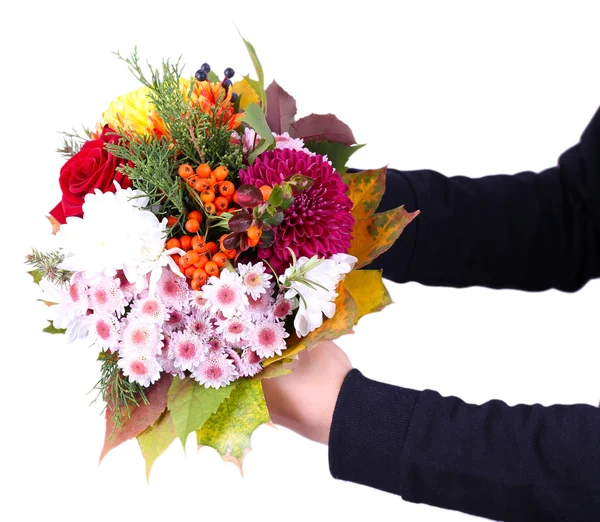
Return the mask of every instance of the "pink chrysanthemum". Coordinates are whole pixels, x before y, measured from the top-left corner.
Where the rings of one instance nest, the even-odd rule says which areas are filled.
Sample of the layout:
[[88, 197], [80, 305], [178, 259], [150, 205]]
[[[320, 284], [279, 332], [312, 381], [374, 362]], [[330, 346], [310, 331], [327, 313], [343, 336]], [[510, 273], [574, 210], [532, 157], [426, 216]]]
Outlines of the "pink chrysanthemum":
[[128, 377], [130, 382], [137, 382], [143, 386], [146, 387], [155, 382], [160, 378], [161, 367], [155, 357], [142, 354], [143, 355], [128, 355], [119, 359], [118, 365], [122, 370], [124, 375]]
[[190, 294], [190, 305], [195, 308], [199, 309], [203, 309], [205, 306], [207, 301], [206, 300], [202, 291], [192, 291]]
[[116, 276], [120, 283], [119, 287], [123, 293], [126, 299], [129, 301], [133, 300], [137, 293], [136, 289], [135, 284], [129, 282], [122, 270], [118, 270]]
[[178, 276], [169, 268], [163, 268], [162, 275], [157, 286], [157, 294], [161, 301], [168, 307], [178, 310], [183, 310], [189, 305], [189, 295], [190, 291], [188, 287], [187, 280], [183, 277]]
[[232, 317], [221, 321], [217, 321], [217, 332], [221, 334], [224, 340], [229, 343], [236, 345], [244, 340], [248, 341], [250, 334], [250, 325], [248, 321], [239, 317]]
[[254, 164], [239, 172], [241, 182], [252, 184], [258, 187], [265, 185], [271, 186], [282, 182], [285, 178], [294, 174], [300, 174], [314, 179], [312, 186], [294, 198], [292, 205], [284, 211], [284, 220], [275, 230], [274, 244], [270, 248], [259, 249], [259, 258], [268, 259], [278, 273], [282, 273], [290, 264], [291, 256], [286, 247], [292, 248], [297, 257], [306, 256], [329, 257], [334, 254], [347, 252], [350, 247], [351, 237], [354, 220], [351, 212], [353, 204], [347, 194], [347, 188], [338, 172], [320, 155], [312, 156], [304, 152], [290, 149], [278, 149], [260, 154]]
[[263, 320], [256, 325], [253, 330], [250, 341], [251, 348], [261, 357], [266, 358], [271, 357], [276, 354], [280, 355], [282, 351], [286, 348], [285, 339], [290, 336], [285, 330], [282, 324], [278, 322], [274, 322], [267, 320]]
[[186, 329], [197, 336], [203, 341], [205, 341], [213, 335], [213, 327], [209, 318], [206, 313], [199, 312], [192, 315], [187, 318]]
[[232, 360], [228, 358], [226, 354], [210, 354], [204, 361], [199, 364], [192, 373], [191, 376], [207, 388], [211, 387], [216, 389], [227, 386], [231, 382], [237, 378], [238, 374]]
[[178, 310], [169, 310], [169, 316], [167, 320], [163, 325], [165, 332], [172, 333], [180, 331], [184, 329], [187, 323], [187, 316], [182, 312]]
[[238, 369], [240, 376], [245, 377], [250, 377], [255, 375], [262, 370], [262, 365], [260, 364], [261, 358], [257, 353], [247, 348], [243, 352], [239, 362]]
[[120, 280], [103, 276], [99, 276], [90, 282], [90, 287], [88, 291], [89, 299], [89, 308], [97, 312], [107, 314], [117, 313], [120, 316], [125, 313], [125, 308], [128, 302], [120, 288]]
[[189, 332], [176, 333], [171, 337], [169, 351], [169, 356], [173, 361], [174, 367], [182, 371], [189, 370], [193, 370], [204, 358], [207, 350], [204, 342], [194, 334]]
[[163, 342], [163, 346], [161, 350], [161, 353], [157, 356], [157, 360], [161, 367], [163, 371], [174, 376], [178, 376], [183, 379], [185, 376], [184, 372], [177, 368], [175, 368], [173, 359], [170, 356], [170, 337], [165, 336]]
[[222, 339], [218, 337], [214, 337], [208, 341], [209, 351], [215, 353], [220, 353], [222, 352], [224, 348], [224, 344]]
[[248, 305], [248, 299], [245, 293], [240, 276], [236, 273], [228, 270], [223, 270], [218, 278], [212, 275], [207, 284], [204, 285], [203, 290], [204, 296], [207, 300], [207, 306], [214, 315], [219, 312], [225, 317], [230, 317], [244, 310]]
[[121, 337], [119, 347], [119, 351], [123, 354], [127, 354], [131, 353], [136, 354], [158, 355], [162, 347], [163, 336], [156, 324], [141, 319], [130, 315], [128, 315], [126, 324], [121, 333]]
[[253, 319], [259, 319], [265, 317], [269, 313], [272, 300], [271, 296], [266, 293], [260, 295], [256, 300], [251, 296], [248, 297], [248, 301], [249, 305], [246, 311]]
[[79, 314], [85, 314], [89, 307], [88, 290], [88, 286], [81, 271], [72, 276], [68, 290], [69, 296], [73, 304], [73, 308], [78, 311]]
[[90, 322], [89, 331], [90, 338], [93, 339], [95, 346], [103, 350], [114, 350], [117, 346], [119, 339], [119, 335], [120, 323], [114, 315], [102, 314], [95, 313], [88, 317]]
[[293, 300], [282, 297], [278, 297], [275, 302], [273, 306], [272, 313], [275, 318], [280, 320], [291, 314], [294, 308], [294, 304]]
[[161, 324], [168, 319], [169, 314], [164, 304], [156, 297], [147, 297], [134, 301], [132, 307], [131, 314], [141, 319], [149, 321], [157, 324]]

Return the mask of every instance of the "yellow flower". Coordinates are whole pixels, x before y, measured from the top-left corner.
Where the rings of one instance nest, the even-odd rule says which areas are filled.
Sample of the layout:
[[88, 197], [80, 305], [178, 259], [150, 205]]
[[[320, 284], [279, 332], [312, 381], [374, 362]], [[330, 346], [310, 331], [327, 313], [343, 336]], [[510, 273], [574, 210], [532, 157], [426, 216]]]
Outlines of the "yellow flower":
[[157, 117], [154, 107], [149, 96], [149, 89], [146, 87], [142, 87], [125, 95], [120, 96], [110, 104], [108, 109], [103, 114], [104, 123], [109, 125], [113, 130], [146, 135], [153, 133], [157, 122]]
[[240, 96], [240, 110], [244, 110], [249, 104], [254, 103], [258, 104], [260, 100], [258, 95], [252, 87], [249, 82], [244, 79], [233, 84], [233, 91]]

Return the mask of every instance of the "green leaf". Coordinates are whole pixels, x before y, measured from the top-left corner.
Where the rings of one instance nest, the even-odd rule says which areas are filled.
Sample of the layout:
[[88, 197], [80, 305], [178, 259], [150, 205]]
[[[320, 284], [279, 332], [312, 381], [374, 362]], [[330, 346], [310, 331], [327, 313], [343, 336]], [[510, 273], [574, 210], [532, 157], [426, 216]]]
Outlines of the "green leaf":
[[[263, 109], [266, 114], [267, 106], [266, 95], [264, 87], [264, 74], [262, 66], [258, 58], [256, 51], [254, 47], [250, 42], [243, 38], [242, 33], [238, 31], [247, 49], [251, 59], [257, 75], [258, 79], [257, 85], [258, 91], [254, 85], [253, 86], [260, 98]], [[246, 80], [250, 81], [249, 80], [246, 76]]]
[[185, 449], [185, 443], [189, 434], [202, 427], [209, 417], [216, 412], [220, 405], [233, 391], [235, 384], [220, 389], [207, 388], [190, 378], [181, 379], [177, 376], [173, 381], [168, 393], [168, 407], [177, 434]]
[[49, 325], [45, 328], [44, 327], [43, 332], [51, 334], [64, 334], [66, 333], [66, 329], [59, 329], [55, 327], [52, 321], [49, 321]]
[[216, 413], [196, 432], [199, 446], [209, 446], [217, 450], [224, 460], [236, 464], [241, 472], [244, 457], [251, 450], [251, 435], [259, 426], [270, 421], [262, 387], [261, 381], [256, 379], [240, 380], [228, 399], [223, 402]]
[[43, 274], [41, 270], [36, 269], [31, 271], [27, 272], [33, 277], [34, 283], [39, 285], [40, 282], [43, 278]]
[[282, 204], [283, 200], [283, 194], [280, 185], [275, 184], [273, 187], [271, 193], [268, 200], [270, 205], [271, 204], [275, 207], [277, 207]]
[[248, 160], [251, 165], [258, 155], [264, 151], [275, 145], [275, 139], [266, 121], [265, 114], [257, 104], [252, 103], [247, 106], [242, 120], [254, 129], [262, 138], [259, 144], [249, 156]]
[[146, 477], [149, 481], [149, 476], [153, 465], [156, 460], [171, 444], [177, 436], [169, 411], [165, 410], [157, 422], [138, 435], [137, 439], [145, 461], [146, 467]]
[[216, 73], [212, 70], [207, 74], [208, 80], [212, 83], [220, 83], [221, 81]]
[[350, 157], [358, 150], [365, 145], [347, 145], [343, 143], [331, 142], [324, 140], [321, 141], [309, 141], [305, 143], [306, 148], [320, 155], [327, 155], [328, 160], [332, 162], [333, 168], [341, 174], [345, 174], [347, 170], [347, 164]]
[[382, 280], [382, 270], [353, 270], [344, 278], [344, 286], [357, 305], [358, 311], [356, 322], [365, 315], [379, 311], [393, 302]]

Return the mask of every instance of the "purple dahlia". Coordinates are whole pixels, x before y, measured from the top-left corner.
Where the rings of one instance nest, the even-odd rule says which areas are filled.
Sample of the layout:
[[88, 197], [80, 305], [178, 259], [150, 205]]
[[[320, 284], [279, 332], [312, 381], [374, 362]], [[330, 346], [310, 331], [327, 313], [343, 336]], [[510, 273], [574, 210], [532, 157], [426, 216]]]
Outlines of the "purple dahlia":
[[347, 193], [347, 188], [338, 172], [320, 155], [310, 155], [303, 151], [287, 149], [276, 149], [261, 154], [252, 165], [239, 172], [241, 182], [258, 186], [279, 184], [287, 177], [294, 174], [300, 174], [314, 179], [312, 186], [294, 198], [292, 205], [284, 211], [284, 221], [275, 228], [274, 244], [270, 248], [258, 249], [258, 254], [261, 259], [267, 259], [280, 274], [290, 265], [292, 257], [286, 247], [290, 247], [298, 257], [307, 256], [329, 257], [337, 253], [347, 253], [350, 247], [354, 220], [351, 212], [353, 204]]

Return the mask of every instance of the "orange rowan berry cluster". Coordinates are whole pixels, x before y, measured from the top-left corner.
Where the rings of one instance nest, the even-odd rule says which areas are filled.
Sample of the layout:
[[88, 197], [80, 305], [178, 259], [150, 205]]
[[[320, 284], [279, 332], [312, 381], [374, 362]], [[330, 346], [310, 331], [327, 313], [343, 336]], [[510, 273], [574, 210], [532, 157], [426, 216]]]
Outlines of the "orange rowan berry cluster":
[[221, 240], [218, 246], [214, 241], [207, 242], [204, 237], [196, 233], [202, 220], [202, 214], [196, 210], [188, 214], [185, 228], [189, 231], [194, 230], [191, 235], [170, 238], [166, 244], [166, 249], [179, 248], [185, 251], [184, 255], [173, 254], [173, 259], [178, 265], [183, 274], [190, 280], [192, 289], [199, 290], [206, 282], [210, 276], [219, 277], [222, 267], [226, 264], [228, 259], [234, 259], [237, 250], [228, 250], [222, 247]]
[[234, 184], [226, 179], [229, 174], [228, 169], [223, 166], [218, 166], [213, 171], [208, 164], [204, 163], [198, 166], [195, 170], [188, 164], [184, 164], [179, 167], [178, 172], [179, 176], [191, 187], [198, 193], [203, 205], [205, 212], [209, 215], [219, 215], [237, 208], [234, 197], [235, 192], [235, 188]]

